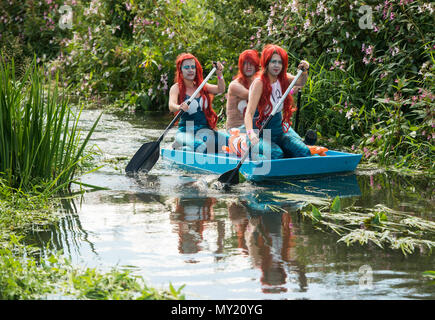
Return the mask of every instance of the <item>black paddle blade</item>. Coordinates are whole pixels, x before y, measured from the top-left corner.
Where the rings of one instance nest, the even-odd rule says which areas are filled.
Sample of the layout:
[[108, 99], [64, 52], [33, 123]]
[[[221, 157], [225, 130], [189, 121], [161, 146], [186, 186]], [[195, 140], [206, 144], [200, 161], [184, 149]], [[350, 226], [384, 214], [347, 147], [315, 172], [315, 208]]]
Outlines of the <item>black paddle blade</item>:
[[239, 183], [239, 172], [238, 168], [237, 168], [230, 170], [221, 175], [218, 179], [218, 181], [222, 183], [226, 186], [230, 185], [234, 185]]
[[150, 171], [159, 158], [160, 154], [160, 147], [158, 142], [149, 142], [151, 143], [146, 143], [142, 145], [140, 149], [138, 150], [130, 161], [125, 169], [126, 173], [133, 173], [142, 170], [146, 172]]

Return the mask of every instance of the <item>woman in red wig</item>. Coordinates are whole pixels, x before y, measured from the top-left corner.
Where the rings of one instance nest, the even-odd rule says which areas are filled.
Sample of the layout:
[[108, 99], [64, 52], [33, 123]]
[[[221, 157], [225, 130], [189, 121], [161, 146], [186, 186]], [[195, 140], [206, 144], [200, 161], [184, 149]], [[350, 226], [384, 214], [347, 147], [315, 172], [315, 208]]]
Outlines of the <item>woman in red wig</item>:
[[222, 73], [223, 68], [222, 64], [218, 61], [216, 73], [218, 80], [217, 85], [210, 84], [206, 84], [192, 102], [188, 106], [186, 102], [203, 81], [203, 70], [201, 65], [196, 57], [189, 53], [183, 53], [178, 56], [176, 60], [176, 72], [174, 85], [170, 88], [169, 97], [169, 111], [176, 113], [182, 110], [184, 111], [178, 123], [178, 131], [175, 138], [175, 144], [186, 150], [207, 153], [215, 153], [220, 151], [222, 146], [227, 144], [228, 136], [215, 130], [217, 122], [217, 115], [212, 106], [213, 96], [225, 92], [225, 82]]
[[[290, 93], [286, 98], [280, 109], [273, 117], [263, 132], [263, 137], [258, 137], [254, 129], [259, 130], [272, 111], [273, 107], [280, 99], [295, 76], [287, 73], [288, 61], [288, 55], [284, 49], [276, 45], [268, 45], [265, 46], [262, 52], [260, 62], [262, 69], [260, 76], [253, 81], [249, 91], [249, 96], [247, 108], [244, 119], [247, 134], [253, 147], [253, 155], [260, 154], [264, 157], [275, 159], [280, 158], [302, 157], [311, 156], [309, 148], [303, 143], [302, 139], [291, 127], [291, 120], [292, 114], [295, 110], [292, 96]], [[307, 82], [309, 64], [305, 61], [301, 61], [298, 68], [302, 68], [305, 70], [296, 83], [295, 88], [300, 88]]]
[[249, 49], [242, 52], [239, 57], [238, 64], [238, 73], [234, 79], [230, 84], [228, 88], [228, 95], [226, 109], [226, 117], [227, 115], [226, 128], [228, 131], [233, 128], [238, 128], [242, 131], [244, 131], [244, 114], [246, 109], [249, 92], [249, 88], [253, 80], [258, 74], [260, 67], [260, 59], [257, 51]]

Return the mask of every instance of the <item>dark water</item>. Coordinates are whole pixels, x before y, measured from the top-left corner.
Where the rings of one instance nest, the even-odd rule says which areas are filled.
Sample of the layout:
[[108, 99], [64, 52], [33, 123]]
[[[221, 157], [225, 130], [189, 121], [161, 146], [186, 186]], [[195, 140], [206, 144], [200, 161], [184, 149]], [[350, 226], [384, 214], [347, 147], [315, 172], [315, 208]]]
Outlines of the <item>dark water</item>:
[[[434, 257], [417, 253], [405, 256], [397, 250], [387, 249], [383, 250], [373, 245], [347, 247], [344, 243], [337, 243], [338, 236], [317, 230], [310, 221], [302, 219], [298, 210], [310, 204], [321, 206], [339, 194], [344, 206], [353, 205], [371, 208], [377, 204], [432, 220], [434, 207], [433, 180], [423, 176], [411, 177], [376, 169], [358, 169], [356, 173], [262, 184], [242, 183], [227, 194], [211, 186], [217, 176], [185, 172], [160, 159], [148, 175], [131, 178], [124, 175], [123, 168], [142, 143], [156, 139], [170, 121], [170, 117], [140, 115], [120, 116], [105, 114], [92, 140], [103, 153], [95, 159], [107, 165], [98, 171], [82, 177], [83, 182], [105, 187], [111, 189], [91, 192], [65, 205], [67, 214], [55, 230], [40, 233], [35, 236], [41, 241], [63, 250], [75, 264], [108, 270], [114, 266], [129, 269], [145, 278], [151, 286], [167, 288], [170, 281], [176, 288], [186, 283], [184, 291], [188, 299], [435, 299], [435, 285], [421, 275], [425, 270], [435, 270]], [[81, 121], [84, 131], [91, 126], [99, 111], [85, 111]], [[270, 197], [277, 193], [286, 194], [285, 201], [270, 203]], [[273, 211], [266, 205], [275, 204], [287, 211]], [[169, 146], [174, 137], [171, 131], [163, 143]]]

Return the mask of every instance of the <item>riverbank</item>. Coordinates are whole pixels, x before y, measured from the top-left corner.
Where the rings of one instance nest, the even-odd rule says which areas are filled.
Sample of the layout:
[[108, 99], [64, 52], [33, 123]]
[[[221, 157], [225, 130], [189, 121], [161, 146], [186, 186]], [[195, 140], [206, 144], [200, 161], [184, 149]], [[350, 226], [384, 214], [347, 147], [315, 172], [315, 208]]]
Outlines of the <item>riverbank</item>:
[[73, 299], [124, 300], [137, 299], [156, 300], [183, 299], [182, 288], [176, 290], [171, 284], [168, 289], [156, 289], [148, 286], [142, 277], [132, 275], [130, 271], [113, 267], [111, 271], [106, 272], [93, 268], [73, 266], [69, 258], [62, 255], [62, 251], [46, 251], [42, 254], [43, 248], [38, 247], [28, 239], [29, 235], [36, 232], [41, 232], [50, 228], [61, 220], [64, 216], [59, 210], [60, 199], [47, 199], [37, 195], [32, 195], [19, 192], [8, 187], [0, 179], [0, 244], [0, 300], [44, 300]]

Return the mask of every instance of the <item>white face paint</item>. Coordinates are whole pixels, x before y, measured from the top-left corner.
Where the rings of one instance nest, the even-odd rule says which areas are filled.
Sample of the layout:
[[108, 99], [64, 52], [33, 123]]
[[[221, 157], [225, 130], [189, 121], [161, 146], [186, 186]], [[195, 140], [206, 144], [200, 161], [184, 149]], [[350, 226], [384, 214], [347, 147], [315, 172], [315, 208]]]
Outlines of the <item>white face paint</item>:
[[196, 73], [196, 69], [195, 60], [193, 59], [187, 59], [182, 62], [181, 68], [183, 76], [184, 79], [193, 81], [195, 78]]
[[282, 69], [282, 59], [280, 55], [276, 53], [274, 54], [273, 54], [268, 64], [267, 69], [269, 73], [273, 76], [277, 77], [280, 73]]
[[250, 77], [255, 74], [255, 66], [248, 61], [245, 61], [243, 65], [243, 73], [246, 77]]

